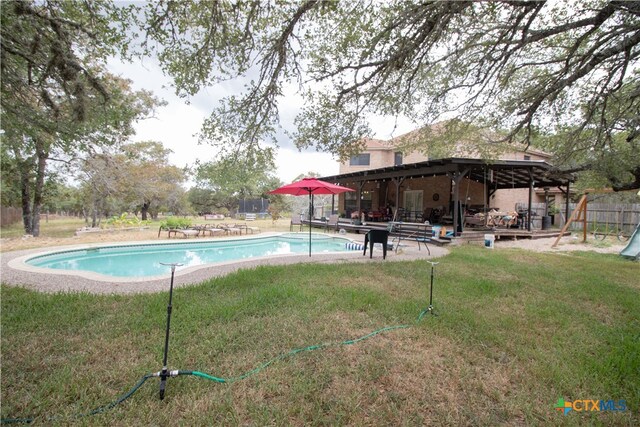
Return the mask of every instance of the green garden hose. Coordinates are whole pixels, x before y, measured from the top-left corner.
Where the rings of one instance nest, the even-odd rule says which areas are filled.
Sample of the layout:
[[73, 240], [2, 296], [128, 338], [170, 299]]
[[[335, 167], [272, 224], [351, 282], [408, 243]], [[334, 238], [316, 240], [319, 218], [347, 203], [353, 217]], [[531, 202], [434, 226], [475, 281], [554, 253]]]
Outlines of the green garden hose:
[[[227, 378], [221, 378], [203, 372], [190, 370], [178, 370], [170, 371], [169, 376], [173, 377], [187, 375], [195, 376], [218, 383], [233, 383], [247, 378], [260, 372], [275, 362], [288, 358], [300, 353], [314, 351], [336, 346], [347, 345], [352, 345], [380, 334], [389, 331], [408, 328], [412, 325], [397, 325], [382, 328], [360, 337], [354, 339], [333, 343], [327, 343], [298, 348], [282, 354], [239, 376]], [[156, 377], [160, 377], [161, 372], [158, 372], [144, 375], [129, 391], [122, 395], [112, 402], [94, 409], [88, 412], [74, 415], [73, 418], [80, 418], [103, 413], [122, 403], [138, 391], [149, 378]], [[5, 418], [0, 420], [0, 424], [25, 423], [31, 423], [35, 421], [35, 418]], [[44, 419], [46, 421], [54, 421], [61, 420], [62, 417], [51, 416]], [[426, 310], [419, 315], [418, 321], [422, 319]]]

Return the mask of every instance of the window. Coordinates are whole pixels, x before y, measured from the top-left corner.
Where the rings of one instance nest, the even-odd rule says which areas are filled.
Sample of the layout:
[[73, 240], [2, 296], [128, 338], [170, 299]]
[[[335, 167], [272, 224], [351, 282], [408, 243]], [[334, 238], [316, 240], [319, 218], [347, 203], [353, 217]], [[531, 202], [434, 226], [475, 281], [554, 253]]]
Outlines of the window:
[[370, 154], [368, 153], [365, 153], [357, 155], [351, 157], [350, 161], [350, 165], [353, 166], [366, 166], [370, 165]]
[[531, 160], [531, 156], [529, 155], [524, 155], [524, 160]]
[[[352, 212], [357, 210], [358, 203], [357, 198], [355, 190], [354, 192], [345, 192], [345, 211], [350, 214]], [[370, 211], [372, 208], [372, 201], [373, 191], [362, 191], [361, 196], [360, 205], [362, 210], [366, 211]]]
[[402, 165], [403, 163], [403, 156], [402, 152], [395, 152], [394, 155], [394, 166]]

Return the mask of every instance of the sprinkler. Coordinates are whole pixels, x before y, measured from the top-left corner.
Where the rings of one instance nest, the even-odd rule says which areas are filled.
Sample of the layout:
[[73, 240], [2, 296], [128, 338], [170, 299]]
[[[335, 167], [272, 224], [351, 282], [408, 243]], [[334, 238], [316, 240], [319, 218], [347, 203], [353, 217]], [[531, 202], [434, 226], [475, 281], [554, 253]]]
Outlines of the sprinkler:
[[[168, 371], [167, 366], [173, 289], [175, 268], [184, 265], [177, 263], [160, 263], [171, 268], [171, 279], [169, 299], [167, 310], [167, 320], [162, 371], [143, 375], [137, 383], [128, 391], [113, 401], [86, 412], [76, 413], [73, 417], [77, 419], [104, 413], [123, 403], [132, 396], [151, 378], [160, 378], [160, 387], [159, 394], [160, 400], [164, 399], [166, 388], [166, 382], [169, 377], [186, 376], [193, 376], [201, 378], [217, 383], [224, 383], [228, 384], [243, 380], [261, 372], [276, 362], [291, 358], [302, 353], [322, 350], [332, 347], [354, 345], [383, 333], [395, 330], [411, 328], [410, 324], [406, 324], [384, 327], [359, 337], [336, 342], [324, 343], [297, 348], [281, 354], [265, 362], [251, 370], [235, 377], [218, 377], [200, 371], [184, 370], [176, 370]], [[27, 423], [33, 423], [37, 418], [30, 417], [26, 418], [0, 418], [0, 424]], [[430, 262], [432, 266], [431, 276], [430, 306], [419, 315], [418, 321], [427, 313], [433, 314], [432, 297], [434, 266], [439, 263]], [[46, 422], [65, 421], [65, 417], [52, 415], [44, 418]]]
[[177, 263], [159, 263], [162, 265], [171, 266], [171, 278], [169, 300], [167, 308], [167, 319], [165, 340], [163, 362], [163, 367], [159, 374], [160, 378], [160, 385], [159, 394], [160, 400], [164, 400], [166, 385], [166, 381], [170, 374], [167, 368], [168, 351], [169, 343], [170, 326], [172, 307], [172, 298], [174, 279], [175, 267], [184, 265]]
[[440, 263], [432, 261], [426, 261], [431, 264], [430, 284], [429, 297], [429, 304], [427, 308], [421, 312], [418, 318], [420, 321], [425, 314], [430, 314], [436, 316], [438, 315], [434, 312], [433, 301], [433, 293], [434, 271], [434, 267]]

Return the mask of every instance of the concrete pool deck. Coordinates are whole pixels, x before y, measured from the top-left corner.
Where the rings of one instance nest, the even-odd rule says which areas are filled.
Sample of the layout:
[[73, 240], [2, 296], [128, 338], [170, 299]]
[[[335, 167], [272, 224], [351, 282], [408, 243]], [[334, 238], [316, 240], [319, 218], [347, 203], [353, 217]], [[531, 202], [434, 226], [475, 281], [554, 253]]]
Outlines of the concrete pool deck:
[[[96, 294], [123, 294], [168, 291], [170, 274], [144, 279], [132, 279], [106, 278], [92, 273], [72, 273], [62, 270], [40, 269], [26, 265], [23, 260], [35, 255], [50, 252], [79, 249], [100, 246], [108, 246], [108, 244], [84, 244], [80, 245], [49, 247], [10, 252], [0, 253], [0, 280], [3, 284], [22, 287], [42, 292], [86, 292]], [[366, 257], [362, 255], [362, 251], [353, 251], [329, 254], [286, 255], [195, 266], [176, 272], [174, 287], [182, 287], [197, 284], [212, 278], [224, 276], [241, 269], [249, 269], [264, 265], [288, 265], [309, 263], [383, 262], [381, 249], [374, 248], [373, 258], [370, 260], [368, 250]], [[431, 257], [424, 248], [419, 249], [417, 243], [409, 240], [403, 240], [397, 253], [389, 250], [387, 254], [387, 262], [437, 258], [445, 255], [449, 252], [441, 247], [430, 245]], [[113, 245], [127, 245], [169, 243], [176, 243], [176, 240], [148, 240], [132, 242], [114, 242]], [[348, 237], [357, 242], [362, 243], [364, 235], [349, 235]], [[200, 242], [208, 241], [202, 238]]]

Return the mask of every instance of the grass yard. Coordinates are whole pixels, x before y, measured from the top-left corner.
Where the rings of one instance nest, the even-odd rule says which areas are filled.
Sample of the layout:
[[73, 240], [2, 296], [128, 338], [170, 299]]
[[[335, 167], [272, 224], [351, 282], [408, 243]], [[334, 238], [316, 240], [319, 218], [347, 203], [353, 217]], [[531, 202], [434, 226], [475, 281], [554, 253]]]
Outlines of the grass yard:
[[[76, 230], [86, 226], [82, 218], [66, 217], [59, 217], [48, 221], [42, 220], [40, 237], [23, 239], [24, 231], [22, 224], [18, 223], [0, 228], [1, 241], [0, 252], [14, 251], [42, 247], [48, 247], [73, 244], [98, 243], [108, 243], [118, 241], [150, 240], [167, 239], [167, 232], [162, 232], [158, 238], [158, 231], [161, 221], [152, 221], [147, 228], [140, 230], [122, 230], [117, 228], [99, 233], [88, 233], [75, 236]], [[260, 219], [246, 223], [252, 226], [259, 227], [262, 232], [271, 231], [290, 231], [290, 218], [282, 218], [274, 222], [270, 219]], [[200, 217], [192, 217], [193, 224], [242, 223], [246, 221], [228, 218], [224, 220], [206, 221]]]
[[[355, 344], [302, 353], [280, 361], [246, 379], [229, 384], [219, 384], [194, 377], [169, 378], [165, 401], [158, 401], [158, 379], [149, 380], [132, 398], [105, 413], [81, 419], [87, 425], [387, 425], [638, 425], [640, 421], [640, 266], [616, 256], [591, 253], [538, 254], [519, 250], [487, 250], [477, 247], [461, 247], [442, 259], [436, 270], [434, 304], [439, 314], [416, 323], [416, 317], [427, 304], [430, 265], [423, 261], [333, 265], [317, 264], [256, 268], [174, 292], [169, 368], [197, 370], [221, 377], [235, 377], [291, 349], [359, 337], [384, 326], [411, 324], [411, 328], [389, 331]], [[131, 388], [143, 374], [161, 369], [168, 293], [131, 296], [96, 296], [84, 294], [44, 294], [2, 286], [2, 417], [38, 417], [38, 421], [67, 424], [73, 415], [109, 403]], [[559, 399], [626, 400], [626, 412], [571, 412], [565, 416], [553, 408]]]

